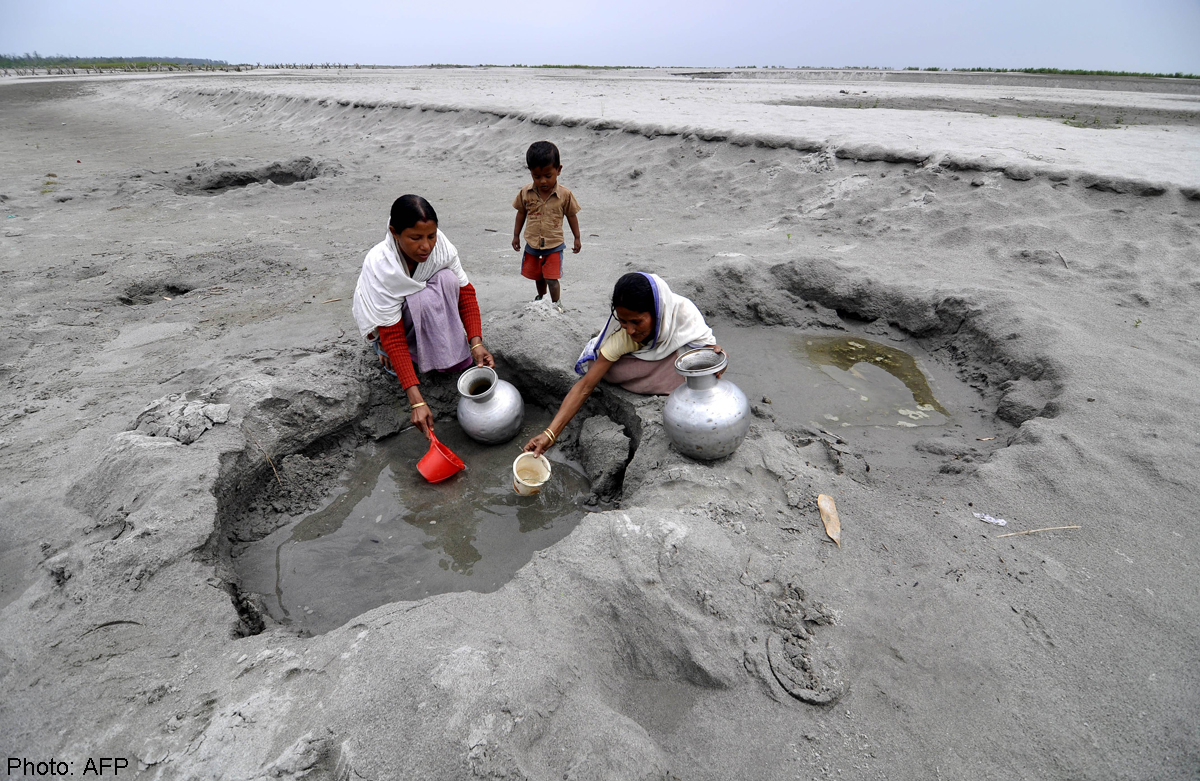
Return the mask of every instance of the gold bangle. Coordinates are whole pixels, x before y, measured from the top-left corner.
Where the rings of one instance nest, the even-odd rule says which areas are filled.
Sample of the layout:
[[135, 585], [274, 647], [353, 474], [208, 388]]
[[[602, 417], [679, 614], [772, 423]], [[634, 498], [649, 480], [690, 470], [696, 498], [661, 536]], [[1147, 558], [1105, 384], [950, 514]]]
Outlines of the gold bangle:
[[471, 346], [470, 349], [472, 351], [477, 347], [484, 347], [483, 343], [482, 342]]
[[418, 408], [423, 406], [427, 406], [427, 402], [421, 401], [411, 405], [410, 411]]
[[556, 443], [556, 437], [554, 433], [548, 426], [543, 433], [547, 435], [550, 440], [550, 444], [552, 445]]

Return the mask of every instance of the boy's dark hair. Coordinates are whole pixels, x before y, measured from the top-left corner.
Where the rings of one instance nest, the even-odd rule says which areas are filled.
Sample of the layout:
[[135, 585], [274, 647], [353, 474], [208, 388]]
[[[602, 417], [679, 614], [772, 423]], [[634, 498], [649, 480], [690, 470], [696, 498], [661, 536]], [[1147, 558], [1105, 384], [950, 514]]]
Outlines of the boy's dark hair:
[[546, 141], [540, 141], [532, 144], [527, 151], [526, 156], [527, 167], [531, 169], [543, 167], [550, 165], [556, 168], [561, 167], [560, 154], [558, 149], [553, 143]]
[[612, 297], [612, 305], [613, 309], [620, 306], [634, 312], [650, 312], [656, 321], [657, 315], [653, 289], [649, 279], [645, 274], [634, 272], [623, 275], [615, 284]]
[[431, 221], [437, 224], [438, 218], [432, 206], [427, 200], [420, 196], [412, 194], [406, 194], [396, 199], [391, 206], [389, 224], [395, 232], [399, 233], [408, 228], [413, 227], [416, 223], [424, 221]]

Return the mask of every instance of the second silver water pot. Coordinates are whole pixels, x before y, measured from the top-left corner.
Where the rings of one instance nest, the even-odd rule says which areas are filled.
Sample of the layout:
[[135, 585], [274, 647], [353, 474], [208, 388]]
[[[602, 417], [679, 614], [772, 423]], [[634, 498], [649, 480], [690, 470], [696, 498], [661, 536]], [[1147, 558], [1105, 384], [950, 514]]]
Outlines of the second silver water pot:
[[686, 378], [686, 383], [675, 389], [669, 396], [663, 410], [664, 426], [669, 438], [682, 453], [694, 459], [711, 460], [731, 455], [744, 439], [750, 426], [751, 412], [747, 397], [737, 386], [716, 376], [728, 363], [728, 357], [709, 348], [697, 348], [684, 353], [675, 360], [675, 370]]

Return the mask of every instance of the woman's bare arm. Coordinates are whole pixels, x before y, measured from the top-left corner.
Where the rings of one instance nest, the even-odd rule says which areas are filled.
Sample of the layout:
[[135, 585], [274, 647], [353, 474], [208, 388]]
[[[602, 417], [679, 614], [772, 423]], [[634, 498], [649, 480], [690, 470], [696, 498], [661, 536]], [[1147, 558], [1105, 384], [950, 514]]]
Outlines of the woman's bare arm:
[[[555, 441], [581, 408], [613, 363], [602, 355], [598, 355], [587, 373], [575, 383], [565, 397], [548, 428], [553, 434]], [[544, 432], [530, 439], [522, 450], [532, 452], [536, 456], [542, 455], [553, 443], [548, 435]]]

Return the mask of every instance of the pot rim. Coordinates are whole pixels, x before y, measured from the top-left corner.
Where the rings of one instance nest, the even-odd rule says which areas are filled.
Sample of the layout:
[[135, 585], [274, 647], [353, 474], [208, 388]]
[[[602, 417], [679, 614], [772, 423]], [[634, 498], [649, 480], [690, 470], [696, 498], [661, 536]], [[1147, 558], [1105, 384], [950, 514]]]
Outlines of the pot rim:
[[[495, 392], [499, 379], [497, 373], [493, 368], [484, 366], [475, 366], [464, 371], [457, 380], [457, 390], [461, 397], [473, 401], [480, 402], [487, 401]], [[468, 388], [475, 379], [486, 378], [492, 382], [486, 391], [473, 395], [468, 392]]]
[[[715, 374], [725, 369], [728, 364], [728, 356], [725, 352], [718, 353], [710, 347], [699, 347], [687, 351], [679, 355], [676, 359], [674, 365], [676, 372], [685, 377], [700, 377]], [[712, 356], [712, 359], [704, 360], [708, 356]]]

